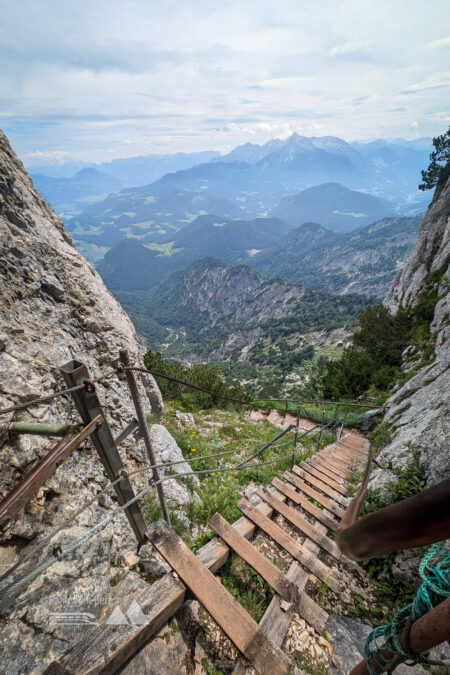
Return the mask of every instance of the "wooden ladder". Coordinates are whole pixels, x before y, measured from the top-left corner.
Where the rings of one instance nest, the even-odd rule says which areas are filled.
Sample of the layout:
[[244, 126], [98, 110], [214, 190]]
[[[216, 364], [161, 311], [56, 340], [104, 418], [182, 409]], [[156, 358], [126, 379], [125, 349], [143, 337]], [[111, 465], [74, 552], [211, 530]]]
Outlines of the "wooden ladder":
[[[367, 461], [369, 444], [360, 434], [350, 433], [283, 475], [285, 481], [275, 478], [270, 489], [262, 488], [256, 492], [261, 501], [257, 506], [242, 498], [237, 506], [245, 516], [231, 525], [217, 512], [208, 524], [219, 536], [194, 554], [163, 519], [153, 523], [147, 533], [151, 542], [169, 564], [177, 576], [167, 575], [149, 587], [148, 595], [166, 579], [167, 608], [161, 596], [157, 609], [153, 606], [148, 614], [149, 599], [140, 598], [140, 604], [149, 621], [149, 626], [127, 626], [126, 650], [117, 647], [118, 633], [103, 624], [66, 651], [60, 658], [53, 662], [45, 672], [84, 675], [88, 673], [114, 673], [130, 655], [130, 647], [135, 643], [139, 649], [183, 603], [186, 586], [236, 646], [243, 658], [235, 667], [232, 675], [242, 675], [247, 660], [260, 674], [284, 675], [290, 668], [289, 659], [281, 648], [295, 612], [320, 634], [329, 616], [304, 590], [310, 573], [326, 584], [338, 595], [343, 588], [341, 572], [333, 570], [317, 556], [322, 551], [336, 563], [343, 557], [332, 538], [348, 501], [345, 495], [345, 477], [356, 467]], [[225, 562], [230, 549], [259, 573], [275, 591], [274, 597], [258, 625], [213, 573]], [[295, 559], [285, 575], [249, 541], [258, 527]], [[302, 544], [270, 517], [277, 513], [304, 538]], [[103, 656], [99, 656], [98, 643], [104, 647]]]

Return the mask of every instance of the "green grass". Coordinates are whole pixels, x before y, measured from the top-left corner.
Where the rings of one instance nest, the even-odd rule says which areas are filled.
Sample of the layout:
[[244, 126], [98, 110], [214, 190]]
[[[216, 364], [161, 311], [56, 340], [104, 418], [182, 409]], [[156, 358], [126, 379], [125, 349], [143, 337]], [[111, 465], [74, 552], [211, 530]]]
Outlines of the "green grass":
[[241, 558], [235, 554], [232, 554], [221, 570], [222, 582], [233, 597], [235, 597], [256, 622], [260, 621], [274, 594], [273, 590], [258, 573]]
[[75, 299], [81, 303], [83, 303], [83, 296], [77, 291], [71, 287], [67, 287], [66, 290], [67, 295]]
[[[293, 430], [276, 442], [290, 441], [288, 445], [268, 448], [257, 458], [251, 461], [252, 466], [240, 471], [221, 471], [216, 469], [231, 468], [252, 455], [260, 448], [280, 433], [280, 429], [266, 420], [254, 421], [247, 419], [244, 411], [205, 410], [193, 412], [198, 427], [193, 429], [177, 429], [175, 417], [178, 401], [166, 404], [165, 421], [166, 427], [178, 444], [186, 460], [194, 460], [190, 465], [194, 471], [205, 471], [206, 473], [198, 476], [200, 483], [197, 487], [190, 481], [188, 489], [197, 496], [185, 507], [186, 514], [201, 530], [198, 536], [193, 540], [187, 531], [183, 531], [182, 522], [178, 526], [180, 535], [193, 550], [197, 550], [214, 536], [208, 525], [210, 519], [217, 511], [231, 523], [242, 515], [237, 507], [244, 488], [251, 483], [255, 485], [270, 485], [274, 477], [282, 477], [282, 473], [290, 467], [290, 456], [294, 435]], [[297, 462], [304, 460], [316, 452], [318, 439], [303, 438], [299, 443], [296, 458]], [[147, 517], [154, 519], [162, 514], [153, 496], [147, 505]], [[330, 434], [324, 433], [319, 447], [323, 447], [334, 440]], [[211, 426], [208, 435], [203, 435], [209, 421], [223, 426]], [[265, 466], [266, 461], [277, 460], [282, 457], [286, 459]], [[226, 451], [231, 451], [229, 455], [218, 457], [213, 456]], [[186, 478], [176, 479], [186, 485]]]

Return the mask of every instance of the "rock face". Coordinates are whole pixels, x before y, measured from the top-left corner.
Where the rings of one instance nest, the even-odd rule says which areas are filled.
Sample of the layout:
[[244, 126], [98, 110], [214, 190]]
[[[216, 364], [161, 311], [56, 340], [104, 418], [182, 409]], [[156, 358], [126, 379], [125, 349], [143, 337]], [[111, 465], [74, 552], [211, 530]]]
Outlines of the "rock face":
[[[347, 675], [363, 658], [364, 647], [366, 639], [372, 629], [368, 626], [357, 622], [347, 617], [337, 616], [331, 616], [326, 625], [326, 631], [333, 648], [334, 653], [339, 659], [342, 665], [340, 669], [333, 668], [329, 671], [338, 675]], [[395, 673], [399, 675], [414, 675], [425, 674], [427, 671], [419, 664], [409, 666], [402, 664], [395, 669]], [[448, 646], [444, 644], [433, 649], [431, 654], [431, 658], [439, 660], [448, 659]], [[432, 668], [432, 672], [446, 672], [439, 669]]]
[[[61, 222], [35, 190], [21, 163], [13, 153], [5, 136], [0, 134], [0, 409], [50, 393], [64, 386], [58, 367], [74, 358], [86, 363], [91, 378], [96, 378], [109, 370], [121, 347], [129, 349], [131, 363], [140, 360], [141, 350], [133, 327], [127, 315], [106, 288], [98, 274], [75, 249]], [[2, 605], [2, 624], [0, 630], [0, 659], [8, 673], [37, 673], [77, 635], [80, 625], [68, 632], [51, 622], [51, 612], [88, 611], [97, 596], [103, 596], [110, 587], [111, 562], [136, 544], [126, 518], [120, 516], [68, 558], [50, 568]], [[53, 545], [67, 543], [104, 518], [117, 503], [114, 492], [96, 501], [42, 551], [35, 551], [44, 537], [108, 482], [95, 450], [87, 442], [62, 463], [36, 496], [0, 532], [0, 575], [7, 571], [22, 555], [31, 554], [33, 563], [50, 555]], [[6, 430], [13, 415], [0, 415], [0, 459], [1, 465], [0, 498], [4, 497], [57, 441], [37, 436], [15, 436]], [[126, 385], [114, 375], [96, 384], [96, 390], [115, 435], [129, 422], [134, 413]], [[80, 422], [69, 395], [18, 413], [25, 420], [43, 422]], [[151, 376], [144, 376], [139, 384], [147, 412], [159, 417], [163, 411], [163, 402], [157, 385]], [[143, 448], [130, 437], [119, 448], [126, 468], [133, 471], [146, 457]], [[143, 472], [133, 482], [136, 491], [148, 484]], [[16, 570], [19, 577], [28, 569], [26, 565]], [[14, 573], [2, 586], [14, 578]]]
[[[150, 431], [150, 435], [154, 452], [158, 462], [169, 464], [173, 462], [179, 462], [166, 469], [159, 469], [160, 477], [179, 474], [192, 473], [192, 469], [188, 463], [179, 461], [183, 459], [182, 452], [173, 438], [164, 426], [157, 424], [153, 424]], [[191, 498], [189, 492], [185, 486], [178, 483], [174, 480], [169, 480], [164, 483], [164, 492], [170, 504], [177, 506], [187, 505]], [[199, 482], [197, 476], [192, 476], [191, 480], [197, 485]]]
[[[401, 306], [414, 306], [427, 278], [433, 273], [446, 270], [445, 276], [440, 281], [438, 290], [439, 300], [435, 306], [431, 329], [434, 342], [435, 358], [432, 363], [422, 368], [390, 397], [387, 403], [387, 414], [385, 418], [392, 426], [394, 431], [393, 440], [382, 452], [382, 458], [393, 462], [394, 466], [402, 466], [411, 461], [411, 449], [419, 451], [421, 460], [425, 465], [428, 484], [437, 483], [450, 475], [449, 447], [450, 432], [450, 313], [449, 274], [450, 248], [450, 179], [435, 197], [422, 221], [416, 247], [404, 269], [397, 274], [384, 301], [387, 308], [394, 314]], [[385, 479], [379, 472], [373, 479], [373, 485], [381, 485]]]
[[[172, 356], [194, 362], [222, 359], [261, 363], [261, 350], [272, 348], [271, 365], [277, 367], [277, 349], [297, 352], [308, 345], [311, 331], [325, 330], [333, 326], [342, 326], [354, 317], [370, 303], [364, 296], [350, 295], [336, 296], [278, 279], [266, 279], [246, 265], [235, 265], [213, 258], [198, 259], [185, 269], [173, 272], [168, 279], [157, 288], [134, 298], [124, 294], [125, 305], [145, 333], [147, 319], [160, 326], [164, 340], [158, 345], [163, 351], [170, 342]], [[288, 348], [280, 338], [290, 341]]]

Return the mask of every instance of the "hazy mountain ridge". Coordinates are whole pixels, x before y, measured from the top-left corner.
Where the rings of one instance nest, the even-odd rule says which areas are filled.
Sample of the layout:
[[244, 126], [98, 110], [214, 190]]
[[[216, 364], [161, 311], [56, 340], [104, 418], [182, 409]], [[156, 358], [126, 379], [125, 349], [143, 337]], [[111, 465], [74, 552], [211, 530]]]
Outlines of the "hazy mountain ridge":
[[319, 222], [325, 227], [334, 231], [348, 231], [371, 223], [380, 218], [394, 215], [395, 207], [391, 202], [369, 194], [349, 189], [337, 183], [327, 183], [318, 186], [312, 187], [297, 194], [284, 198], [271, 214], [293, 225], [298, 225], [304, 222], [313, 221]]
[[230, 220], [213, 215], [200, 216], [182, 230], [167, 238], [172, 240], [161, 244], [153, 243], [145, 243], [135, 239], [124, 239], [111, 249], [96, 267], [111, 290], [146, 290], [162, 282], [173, 270], [182, 268], [199, 258], [211, 256], [233, 261], [247, 256], [248, 252], [260, 250], [272, 245], [291, 230], [291, 226], [278, 219], [256, 219], [252, 221]]
[[[368, 214], [369, 221], [386, 215], [416, 213], [426, 207], [427, 197], [417, 192], [418, 177], [428, 158], [426, 150], [409, 143], [404, 144], [383, 142], [352, 145], [333, 137], [309, 139], [295, 134], [285, 141], [273, 140], [264, 146], [244, 145], [225, 156], [165, 175], [155, 182], [136, 188], [128, 188], [90, 207], [66, 224], [78, 242], [82, 241], [90, 245], [111, 247], [125, 236], [157, 241], [180, 229], [200, 215], [215, 214], [220, 217], [253, 219], [274, 212], [283, 198], [324, 183], [339, 183], [349, 188], [369, 193], [374, 197], [392, 200], [393, 204], [382, 212]], [[342, 214], [338, 227], [349, 229], [360, 224], [352, 213], [359, 212], [349, 210], [348, 215]], [[314, 213], [303, 219], [321, 221]]]
[[351, 232], [335, 233], [315, 223], [306, 223], [294, 229], [276, 244], [262, 252], [247, 258], [245, 262], [265, 276], [282, 278], [293, 282], [304, 283], [314, 289], [343, 294], [351, 292], [382, 297], [386, 292], [398, 269], [407, 261], [416, 241], [421, 217], [408, 217], [386, 218]]
[[124, 186], [123, 181], [111, 175], [92, 168], [82, 168], [71, 178], [64, 177], [56, 178], [37, 173], [31, 175], [34, 185], [58, 214], [64, 217], [72, 216], [84, 210], [89, 203], [101, 201], [111, 193], [120, 191]]

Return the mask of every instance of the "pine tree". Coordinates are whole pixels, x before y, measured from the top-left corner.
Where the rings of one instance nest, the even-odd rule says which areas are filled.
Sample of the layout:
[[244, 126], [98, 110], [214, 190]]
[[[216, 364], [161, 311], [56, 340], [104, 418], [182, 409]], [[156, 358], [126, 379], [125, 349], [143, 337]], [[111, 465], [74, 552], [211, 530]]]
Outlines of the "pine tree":
[[430, 155], [430, 163], [427, 169], [422, 171], [422, 178], [423, 182], [418, 186], [420, 190], [426, 191], [437, 185], [442, 185], [450, 175], [450, 128], [440, 136], [433, 138], [433, 145], [435, 149]]

